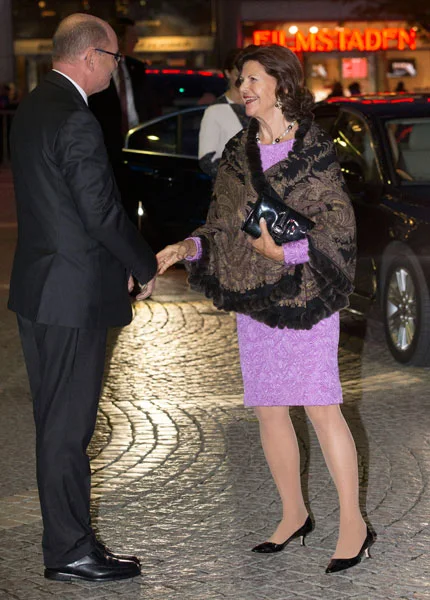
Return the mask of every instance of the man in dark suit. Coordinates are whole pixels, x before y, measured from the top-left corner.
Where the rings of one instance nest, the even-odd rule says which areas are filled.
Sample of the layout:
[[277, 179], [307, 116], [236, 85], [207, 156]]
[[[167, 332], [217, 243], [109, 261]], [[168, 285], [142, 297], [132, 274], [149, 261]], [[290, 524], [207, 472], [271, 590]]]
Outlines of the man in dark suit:
[[124, 58], [112, 78], [109, 86], [104, 90], [91, 96], [89, 100], [89, 106], [99, 121], [103, 131], [105, 142], [124, 206], [131, 219], [136, 223], [137, 215], [137, 208], [130, 194], [129, 181], [129, 174], [122, 161], [122, 150], [128, 130], [154, 116], [154, 109], [152, 105], [152, 95], [147, 83], [145, 64], [131, 56], [138, 40], [135, 24], [133, 20], [123, 17], [110, 22], [118, 38], [119, 50]]
[[11, 135], [11, 148], [18, 217], [18, 239], [10, 286], [9, 308], [16, 312], [34, 405], [37, 475], [44, 529], [43, 542], [45, 577], [60, 580], [80, 579], [96, 581], [130, 578], [140, 573], [139, 561], [134, 557], [115, 556], [96, 538], [90, 524], [90, 468], [86, 450], [94, 430], [104, 367], [107, 327], [128, 325], [132, 315], [128, 292], [131, 273], [145, 287], [138, 297], [143, 299], [151, 292], [156, 265], [152, 251], [125, 214], [109, 163], [100, 126], [87, 105], [87, 97], [107, 87], [120, 57], [115, 33], [103, 20], [87, 15], [76, 14], [66, 18], [59, 26], [53, 39], [53, 69], [46, 78], [20, 105], [14, 119]]

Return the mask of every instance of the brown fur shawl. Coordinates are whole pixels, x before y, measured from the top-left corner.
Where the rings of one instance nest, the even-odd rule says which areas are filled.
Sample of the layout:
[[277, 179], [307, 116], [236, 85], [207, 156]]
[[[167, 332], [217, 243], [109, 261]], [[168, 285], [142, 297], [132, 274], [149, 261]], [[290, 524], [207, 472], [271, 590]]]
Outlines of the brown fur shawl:
[[[219, 168], [206, 224], [192, 234], [202, 239], [203, 255], [199, 261], [187, 263], [191, 288], [204, 292], [217, 308], [246, 314], [272, 327], [302, 329], [310, 329], [315, 323], [348, 305], [348, 295], [352, 292], [356, 250], [355, 239], [355, 219], [331, 139], [315, 124], [308, 120], [300, 123], [292, 151], [286, 159], [274, 165], [263, 174], [258, 146], [255, 139], [258, 123], [253, 119], [247, 130], [239, 133], [227, 144]], [[288, 205], [312, 219], [316, 225], [308, 234], [310, 260], [307, 264], [289, 267], [280, 262], [265, 258], [254, 250], [247, 235], [240, 228], [250, 208], [257, 199], [259, 191], [269, 183]]]

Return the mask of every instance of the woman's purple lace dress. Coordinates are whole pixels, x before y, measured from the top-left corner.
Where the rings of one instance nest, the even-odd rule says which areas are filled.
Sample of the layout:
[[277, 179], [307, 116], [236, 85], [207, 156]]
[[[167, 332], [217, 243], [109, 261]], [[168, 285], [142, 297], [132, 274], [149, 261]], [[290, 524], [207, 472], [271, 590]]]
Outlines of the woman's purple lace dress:
[[[338, 361], [339, 326], [339, 312], [313, 326], [311, 330], [298, 330], [271, 328], [245, 315], [237, 314], [237, 327], [240, 358], [244, 387], [244, 406], [262, 406], [301, 405], [305, 406], [338, 404], [342, 402], [342, 392], [339, 378]], [[284, 158], [292, 148], [293, 140], [273, 145], [259, 145], [264, 171]], [[307, 239], [283, 245], [286, 264], [300, 264], [308, 261], [308, 244]], [[200, 252], [193, 258], [198, 259]]]

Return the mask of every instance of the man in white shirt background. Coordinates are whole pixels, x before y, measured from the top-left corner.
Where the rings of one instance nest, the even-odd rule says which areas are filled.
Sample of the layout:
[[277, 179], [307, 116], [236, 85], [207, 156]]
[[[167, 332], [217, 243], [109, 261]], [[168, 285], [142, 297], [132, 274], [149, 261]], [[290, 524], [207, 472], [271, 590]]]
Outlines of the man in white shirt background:
[[121, 194], [124, 206], [130, 218], [136, 223], [136, 210], [129, 193], [127, 172], [122, 162], [122, 150], [127, 131], [154, 115], [154, 109], [151, 104], [152, 93], [147, 84], [145, 63], [131, 56], [138, 40], [137, 32], [134, 21], [128, 18], [122, 17], [109, 22], [118, 37], [119, 52], [124, 56], [113, 75], [109, 87], [105, 90], [90, 97], [89, 105], [101, 125], [108, 153]]
[[206, 109], [200, 125], [198, 155], [200, 168], [211, 177], [215, 178], [223, 151], [226, 144], [231, 138], [248, 125], [249, 119], [246, 115], [239, 89], [236, 85], [239, 73], [235, 63], [244, 50], [239, 48], [233, 48], [228, 52], [223, 65], [223, 72], [227, 82], [227, 91]]

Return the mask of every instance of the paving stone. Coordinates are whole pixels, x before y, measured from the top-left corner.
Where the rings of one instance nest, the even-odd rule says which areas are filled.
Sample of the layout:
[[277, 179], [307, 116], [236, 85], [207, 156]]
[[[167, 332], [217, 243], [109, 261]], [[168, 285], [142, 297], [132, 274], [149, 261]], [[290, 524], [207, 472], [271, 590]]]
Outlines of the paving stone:
[[221, 313], [198, 295], [187, 293], [183, 271], [175, 270], [163, 278], [153, 298], [134, 307], [134, 320], [128, 328], [111, 332], [107, 367], [96, 431], [90, 449], [92, 474], [92, 509], [94, 526], [105, 543], [115, 551], [135, 551], [142, 559], [143, 577], [137, 580], [99, 585], [81, 583], [61, 584], [44, 580], [40, 543], [41, 525], [34, 469], [34, 435], [31, 405], [14, 316], [0, 304], [2, 339], [0, 346], [0, 442], [3, 454], [0, 481], [0, 598], [11, 600], [112, 600], [145, 598], [152, 600], [266, 600], [350, 600], [430, 600], [430, 541], [428, 480], [430, 471], [429, 410], [430, 369], [407, 368], [394, 362], [385, 348], [382, 329], [377, 321], [364, 322], [343, 314], [339, 359], [344, 391], [344, 414], [351, 426], [358, 450], [362, 506], [379, 537], [372, 551], [373, 558], [342, 574], [326, 575], [324, 571], [336, 544], [338, 517], [337, 498], [314, 433], [301, 408], [292, 411], [301, 451], [303, 484], [317, 527], [307, 539], [307, 548], [294, 543], [279, 555], [262, 557], [249, 552], [253, 545], [270, 535], [281, 512], [278, 496], [263, 456], [255, 414], [242, 406], [242, 392], [234, 315]]

